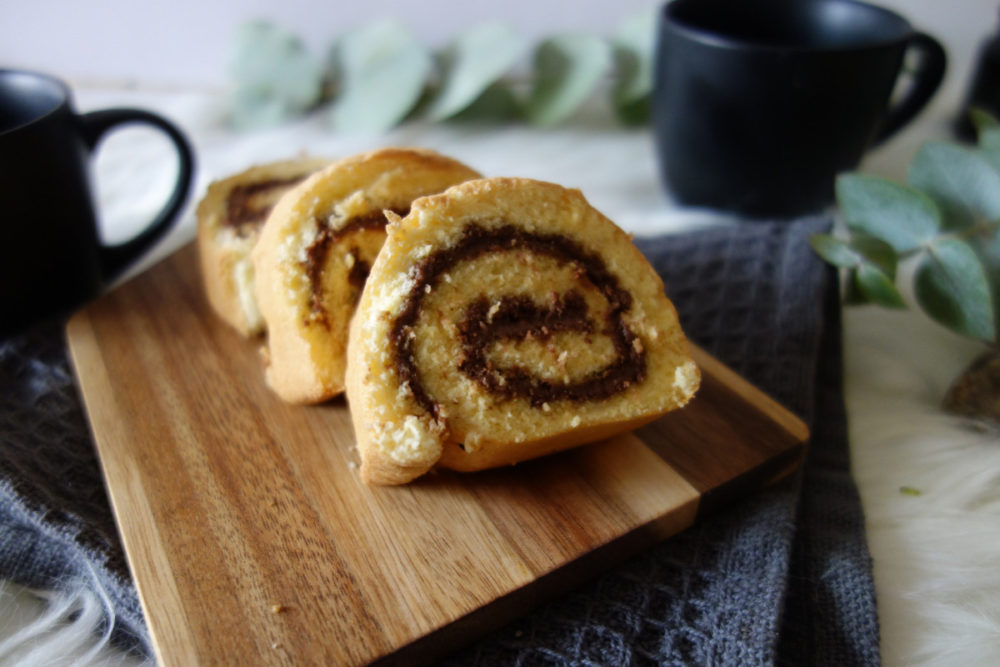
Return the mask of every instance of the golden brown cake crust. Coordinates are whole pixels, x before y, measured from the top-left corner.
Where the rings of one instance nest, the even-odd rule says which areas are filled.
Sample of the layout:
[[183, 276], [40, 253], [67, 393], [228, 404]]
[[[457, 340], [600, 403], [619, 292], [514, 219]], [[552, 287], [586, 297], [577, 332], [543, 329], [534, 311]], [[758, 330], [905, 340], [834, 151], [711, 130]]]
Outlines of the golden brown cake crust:
[[271, 211], [252, 256], [256, 277], [255, 287], [258, 305], [267, 326], [269, 364], [266, 369], [267, 384], [285, 401], [295, 403], [317, 403], [343, 392], [348, 325], [369, 266], [374, 262], [385, 238], [383, 210], [407, 211], [414, 199], [479, 176], [477, 172], [455, 160], [427, 149], [387, 148], [353, 156], [332, 163], [288, 192]]
[[212, 182], [197, 207], [197, 243], [204, 286], [209, 303], [217, 314], [242, 335], [248, 337], [261, 334], [263, 327], [253, 292], [253, 272], [249, 257], [267, 213], [280, 194], [311, 173], [329, 163], [326, 159], [304, 157], [254, 166], [223, 179]]
[[414, 202], [409, 216], [390, 225], [388, 239], [373, 267], [351, 328], [347, 388], [365, 481], [377, 484], [401, 484], [436, 466], [472, 471], [522, 461], [630, 430], [686, 403], [696, 391], [700, 379], [673, 307], [664, 294], [662, 281], [624, 232], [587, 203], [579, 191], [527, 179], [495, 178], [471, 181]]

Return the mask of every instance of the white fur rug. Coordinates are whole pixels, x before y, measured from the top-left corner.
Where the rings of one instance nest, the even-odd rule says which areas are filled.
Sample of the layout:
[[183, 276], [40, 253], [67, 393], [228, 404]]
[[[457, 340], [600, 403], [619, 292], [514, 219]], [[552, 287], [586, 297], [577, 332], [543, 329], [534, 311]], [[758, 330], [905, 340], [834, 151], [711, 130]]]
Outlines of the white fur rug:
[[950, 383], [982, 349], [933, 324], [917, 313], [848, 308], [845, 312], [845, 367], [853, 470], [864, 504], [878, 596], [884, 664], [891, 665], [1000, 665], [1000, 439], [942, 413], [938, 406]]
[[49, 667], [153, 667], [152, 661], [147, 662], [118, 650], [109, 643], [109, 625], [104, 621], [106, 610], [110, 610], [109, 603], [83, 586], [71, 593], [56, 593], [31, 590], [0, 580], [0, 649], [0, 666]]

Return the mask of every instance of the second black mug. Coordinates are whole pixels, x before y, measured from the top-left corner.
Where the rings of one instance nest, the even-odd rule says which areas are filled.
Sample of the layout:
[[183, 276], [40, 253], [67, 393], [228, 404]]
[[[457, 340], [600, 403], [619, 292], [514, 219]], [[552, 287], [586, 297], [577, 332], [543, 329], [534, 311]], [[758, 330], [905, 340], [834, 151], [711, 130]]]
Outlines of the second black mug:
[[[938, 42], [924, 33], [916, 32], [905, 19], [885, 9], [852, 0], [676, 0], [662, 7], [658, 24], [653, 122], [657, 153], [665, 186], [679, 203], [735, 211], [751, 217], [789, 217], [822, 208], [833, 201], [835, 174], [856, 167], [867, 149], [885, 139], [912, 120], [937, 90], [945, 72], [946, 54]], [[918, 56], [910, 84], [896, 101], [889, 103], [908, 49]]]

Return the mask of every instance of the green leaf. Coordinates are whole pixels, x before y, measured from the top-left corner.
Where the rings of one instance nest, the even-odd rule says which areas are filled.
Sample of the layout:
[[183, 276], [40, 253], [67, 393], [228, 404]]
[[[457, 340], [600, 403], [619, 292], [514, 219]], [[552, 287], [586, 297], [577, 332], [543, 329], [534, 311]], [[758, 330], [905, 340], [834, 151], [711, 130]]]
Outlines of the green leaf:
[[491, 85], [484, 91], [469, 105], [453, 116], [449, 120], [457, 122], [499, 122], [512, 120], [522, 116], [522, 104], [510, 86], [500, 81]]
[[972, 338], [992, 341], [996, 339], [994, 308], [986, 275], [977, 255], [967, 243], [950, 237], [935, 243], [919, 266], [915, 278], [915, 290], [917, 299], [923, 309], [935, 320], [956, 332]]
[[852, 229], [883, 240], [899, 252], [906, 252], [935, 238], [941, 226], [940, 212], [930, 198], [917, 190], [879, 177], [857, 174], [844, 174], [837, 179], [836, 188], [837, 199], [843, 213], [846, 224]]
[[887, 308], [905, 308], [906, 304], [903, 298], [895, 286], [893, 280], [877, 265], [873, 263], [863, 263], [857, 269], [855, 276], [855, 281], [859, 291], [870, 301]]
[[862, 262], [862, 256], [847, 242], [828, 234], [815, 234], [810, 237], [809, 242], [814, 251], [827, 262], [835, 266], [843, 268], [854, 268]]
[[863, 264], [872, 264], [891, 278], [895, 277], [898, 256], [892, 246], [877, 238], [868, 236], [862, 233], [857, 233], [848, 240], [842, 240], [828, 234], [813, 234], [809, 240], [811, 246], [823, 259], [829, 263], [842, 268], [856, 268]]
[[262, 91], [243, 88], [238, 88], [231, 93], [229, 100], [230, 112], [230, 121], [236, 130], [250, 130], [277, 126], [298, 115], [302, 111], [296, 107], [292, 107], [284, 100]]
[[548, 126], [558, 123], [573, 113], [590, 94], [607, 70], [611, 60], [610, 47], [607, 42], [597, 37], [581, 34], [565, 34], [548, 38], [539, 45], [534, 54], [535, 72], [533, 86], [526, 105], [526, 113], [529, 120], [536, 125]]
[[[970, 244], [982, 263], [991, 291], [992, 302], [994, 307], [994, 326], [1000, 333], [1000, 229], [994, 227], [992, 231], [977, 235], [970, 239]], [[1000, 221], [996, 221], [995, 225], [1000, 225]]]
[[339, 75], [339, 91], [331, 111], [331, 122], [338, 130], [377, 133], [395, 126], [412, 110], [420, 98], [432, 67], [430, 54], [400, 23], [386, 20], [377, 22], [348, 34], [336, 45], [334, 54]]
[[440, 91], [431, 103], [427, 113], [432, 120], [440, 120], [451, 117], [466, 109], [505, 74], [509, 71], [526, 50], [525, 42], [507, 25], [496, 22], [489, 22], [463, 32], [445, 54], [444, 83]]
[[625, 125], [634, 127], [647, 125], [652, 117], [652, 95], [637, 99], [630, 103], [624, 104], [615, 108], [616, 113], [620, 121]]
[[1000, 127], [985, 129], [980, 131], [978, 144], [980, 153], [996, 170], [1000, 171]]
[[844, 285], [844, 289], [843, 300], [846, 305], [856, 306], [869, 304], [871, 300], [858, 288], [857, 269], [851, 269], [846, 272], [846, 281]]
[[994, 116], [984, 109], [977, 107], [971, 107], [968, 112], [972, 122], [978, 133], [980, 135], [989, 130], [1000, 129], [1000, 124]]
[[859, 291], [869, 301], [888, 308], [906, 308], [906, 303], [894, 284], [898, 262], [898, 256], [894, 248], [883, 240], [861, 233], [855, 233], [850, 242], [853, 249], [861, 256], [862, 260], [855, 273], [855, 281]]
[[645, 12], [628, 17], [620, 26], [612, 40], [612, 45], [615, 68], [615, 83], [611, 95], [612, 105], [621, 120], [628, 125], [639, 125], [648, 121], [651, 113], [651, 99], [653, 87], [653, 60], [655, 45], [655, 28], [656, 14], [655, 10]]
[[891, 280], [895, 279], [898, 262], [898, 255], [895, 249], [889, 244], [881, 239], [858, 232], [853, 235], [850, 241], [850, 245], [861, 257], [863, 263], [871, 264], [887, 275]]
[[977, 220], [1000, 220], [1000, 174], [978, 150], [942, 142], [929, 142], [920, 148], [909, 165], [908, 174], [908, 183], [932, 197], [944, 214], [943, 227], [947, 229], [965, 229], [975, 224]]
[[242, 24], [237, 30], [229, 58], [229, 72], [234, 85], [230, 99], [233, 123], [238, 127], [247, 128], [274, 125], [301, 114], [318, 103], [322, 95], [323, 75], [321, 64], [310, 55], [300, 40], [293, 34], [270, 22], [254, 21]]
[[907, 307], [905, 302], [894, 284], [898, 258], [893, 247], [879, 239], [861, 234], [856, 235], [848, 241], [841, 240], [827, 234], [816, 234], [810, 237], [810, 245], [825, 261], [836, 266], [849, 269], [845, 302], [852, 304], [857, 304], [873, 302], [886, 307], [897, 308]]

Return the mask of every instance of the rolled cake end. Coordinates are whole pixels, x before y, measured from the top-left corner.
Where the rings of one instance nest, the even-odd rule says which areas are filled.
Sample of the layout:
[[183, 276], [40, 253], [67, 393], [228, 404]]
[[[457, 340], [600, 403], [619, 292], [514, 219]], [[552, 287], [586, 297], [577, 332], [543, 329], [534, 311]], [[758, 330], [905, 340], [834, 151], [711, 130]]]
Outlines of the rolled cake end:
[[363, 292], [349, 338], [347, 394], [354, 417], [363, 479], [376, 484], [404, 483], [436, 466], [472, 471], [523, 461], [631, 430], [689, 402], [701, 381], [673, 307], [657, 274], [621, 229], [590, 206], [579, 191], [528, 179], [496, 178], [471, 181], [414, 202], [409, 215], [392, 225]]
[[226, 178], [212, 182], [197, 207], [197, 241], [203, 281], [208, 301], [218, 316], [246, 338], [261, 334], [265, 326], [254, 296], [254, 273], [250, 255], [269, 212], [281, 195], [312, 173], [330, 162], [324, 159], [304, 157], [254, 166]]

